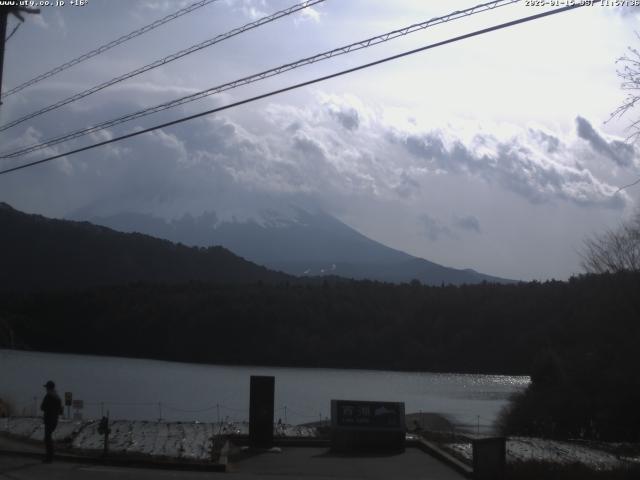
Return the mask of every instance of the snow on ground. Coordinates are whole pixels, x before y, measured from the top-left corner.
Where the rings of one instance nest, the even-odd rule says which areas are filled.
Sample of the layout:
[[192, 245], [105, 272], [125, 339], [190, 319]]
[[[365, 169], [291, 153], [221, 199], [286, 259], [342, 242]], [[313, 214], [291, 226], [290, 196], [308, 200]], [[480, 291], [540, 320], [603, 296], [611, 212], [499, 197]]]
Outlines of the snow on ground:
[[[152, 456], [178, 458], [193, 460], [210, 460], [212, 455], [212, 447], [215, 428], [213, 424], [193, 423], [174, 423], [143, 421], [130, 421], [118, 420], [110, 423], [109, 448], [110, 452], [151, 455]], [[98, 433], [98, 422], [85, 422], [84, 426], [73, 439], [71, 447], [81, 450], [103, 450], [103, 436]]]
[[[561, 464], [567, 464], [580, 463], [595, 470], [607, 470], [622, 466], [628, 459], [623, 460], [612, 454], [604, 451], [573, 443], [538, 438], [524, 437], [509, 437], [507, 441], [507, 462], [528, 461], [546, 461]], [[472, 458], [472, 443], [453, 443], [442, 445], [446, 448], [471, 462]]]
[[[114, 453], [143, 454], [154, 456], [208, 461], [212, 458], [213, 440], [216, 435], [248, 435], [248, 422], [225, 422], [220, 424], [193, 422], [169, 422], [117, 420], [110, 422], [109, 451]], [[61, 420], [53, 435], [55, 440], [67, 443], [74, 449], [89, 451], [103, 451], [103, 436], [98, 433], [99, 422], [94, 420], [76, 421]], [[5, 433], [31, 440], [42, 441], [45, 436], [41, 418], [31, 418], [17, 417], [0, 419], [0, 433]], [[275, 430], [276, 436], [297, 437], [314, 437], [318, 434], [313, 427], [282, 425]]]
[[301, 425], [290, 425], [280, 425], [276, 427], [274, 434], [280, 437], [309, 437], [313, 438], [318, 436], [316, 429], [312, 427]]
[[[44, 436], [44, 429], [42, 419], [30, 417], [28, 418], [0, 418], [0, 432], [2, 432], [21, 437], [33, 440], [42, 440]], [[55, 441], [64, 442], [70, 442], [74, 437], [83, 427], [83, 422], [79, 421], [60, 421], [57, 428], [54, 432], [53, 437]]]
[[0, 431], [21, 437], [30, 438], [38, 429], [42, 427], [42, 419], [36, 418], [22, 418], [18, 420], [11, 418], [3, 418], [0, 427]]
[[[116, 453], [141, 454], [154, 456], [206, 461], [211, 460], [214, 438], [218, 435], [248, 435], [248, 422], [226, 422], [220, 423], [136, 421], [117, 420], [110, 423], [109, 451]], [[619, 458], [614, 454], [579, 444], [538, 438], [522, 437], [512, 437], [507, 440], [507, 461], [546, 461], [562, 464], [580, 463], [597, 470], [608, 470], [631, 462], [640, 463], [640, 458]], [[74, 449], [89, 451], [103, 451], [103, 436], [98, 433], [98, 420], [75, 421], [61, 420], [54, 434], [54, 440], [68, 444]], [[44, 431], [41, 418], [16, 417], [12, 418], [0, 418], [0, 432], [31, 440], [43, 441]], [[274, 432], [277, 437], [317, 437], [315, 427], [278, 424]], [[444, 444], [447, 449], [470, 462], [472, 458], [472, 445], [468, 442]]]

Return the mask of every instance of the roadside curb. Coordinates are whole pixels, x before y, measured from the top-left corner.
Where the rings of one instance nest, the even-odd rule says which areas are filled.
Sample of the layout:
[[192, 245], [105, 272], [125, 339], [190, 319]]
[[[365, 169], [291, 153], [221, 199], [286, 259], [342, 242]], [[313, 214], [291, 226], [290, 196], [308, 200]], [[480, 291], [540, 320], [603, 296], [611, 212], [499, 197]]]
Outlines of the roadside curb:
[[453, 468], [455, 470], [467, 478], [473, 478], [473, 468], [457, 459], [439, 447], [435, 443], [422, 439], [407, 441], [407, 446], [414, 446], [418, 448]]
[[[56, 461], [62, 462], [75, 463], [133, 468], [141, 468], [188, 471], [217, 472], [226, 472], [226, 465], [221, 463], [204, 463], [168, 461], [137, 458], [97, 457], [74, 455], [60, 453], [55, 456]], [[41, 459], [43, 458], [43, 454], [39, 452], [31, 452], [25, 451], [0, 449], [0, 456], [17, 456]]]

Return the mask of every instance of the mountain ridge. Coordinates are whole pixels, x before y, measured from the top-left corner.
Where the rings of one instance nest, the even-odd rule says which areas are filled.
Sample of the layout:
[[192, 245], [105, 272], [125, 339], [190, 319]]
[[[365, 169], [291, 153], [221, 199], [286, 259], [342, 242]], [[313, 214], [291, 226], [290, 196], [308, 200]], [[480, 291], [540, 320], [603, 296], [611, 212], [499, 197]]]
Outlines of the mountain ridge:
[[362, 279], [400, 283], [416, 280], [429, 285], [479, 283], [484, 281], [492, 283], [511, 283], [515, 281], [478, 272], [472, 269], [458, 269], [444, 266], [428, 260], [411, 255], [380, 243], [366, 236], [332, 216], [321, 211], [313, 212], [300, 208], [293, 207], [296, 216], [284, 215], [274, 209], [265, 209], [267, 218], [245, 217], [239, 220], [232, 216], [223, 219], [214, 211], [205, 212], [198, 216], [187, 215], [169, 220], [149, 214], [126, 212], [105, 216], [90, 216], [89, 221], [125, 232], [140, 232], [193, 246], [202, 246], [218, 244], [249, 260], [275, 270], [298, 276], [336, 275], [347, 278]]
[[3, 233], [0, 237], [0, 251], [5, 252], [0, 273], [0, 289], [18, 291], [76, 288], [143, 282], [176, 283], [196, 281], [231, 284], [243, 284], [259, 282], [276, 283], [291, 281], [295, 278], [280, 272], [275, 272], [246, 260], [220, 246], [200, 247], [190, 247], [138, 233], [122, 233], [109, 228], [87, 222], [53, 219], [39, 215], [23, 213], [4, 203], [0, 203], [0, 226]]

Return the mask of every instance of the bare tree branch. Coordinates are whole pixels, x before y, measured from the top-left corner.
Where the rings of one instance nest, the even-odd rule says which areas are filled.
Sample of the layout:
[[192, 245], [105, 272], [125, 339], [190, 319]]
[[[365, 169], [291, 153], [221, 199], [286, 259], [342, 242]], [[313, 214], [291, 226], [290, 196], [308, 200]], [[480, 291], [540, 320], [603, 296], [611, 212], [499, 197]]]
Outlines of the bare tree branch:
[[585, 239], [581, 255], [583, 268], [589, 273], [613, 273], [625, 271], [640, 271], [640, 209], [634, 216], [615, 230], [610, 230], [602, 234]]
[[[622, 81], [620, 88], [627, 93], [624, 102], [613, 111], [605, 122], [608, 123], [614, 119], [622, 117], [636, 107], [640, 101], [640, 51], [632, 47], [627, 47], [627, 53], [616, 60], [616, 64], [620, 66], [616, 71], [617, 75]], [[633, 122], [625, 129], [630, 132], [626, 138], [626, 142], [635, 143], [640, 139], [640, 118], [631, 121]], [[640, 178], [638, 180], [619, 188], [614, 195], [621, 191], [636, 185], [640, 182]], [[637, 39], [640, 40], [640, 34], [635, 32]]]

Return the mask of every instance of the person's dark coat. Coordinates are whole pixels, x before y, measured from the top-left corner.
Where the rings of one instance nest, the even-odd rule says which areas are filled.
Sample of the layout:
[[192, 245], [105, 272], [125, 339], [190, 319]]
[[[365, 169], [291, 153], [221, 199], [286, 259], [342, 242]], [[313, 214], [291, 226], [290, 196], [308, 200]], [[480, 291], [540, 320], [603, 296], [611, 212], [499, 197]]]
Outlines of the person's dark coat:
[[40, 408], [44, 413], [44, 425], [54, 428], [56, 427], [58, 422], [58, 418], [63, 412], [63, 408], [62, 403], [60, 398], [55, 391], [51, 392], [47, 392], [43, 400]]

